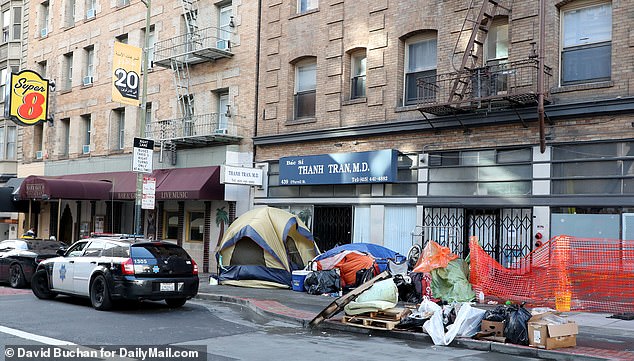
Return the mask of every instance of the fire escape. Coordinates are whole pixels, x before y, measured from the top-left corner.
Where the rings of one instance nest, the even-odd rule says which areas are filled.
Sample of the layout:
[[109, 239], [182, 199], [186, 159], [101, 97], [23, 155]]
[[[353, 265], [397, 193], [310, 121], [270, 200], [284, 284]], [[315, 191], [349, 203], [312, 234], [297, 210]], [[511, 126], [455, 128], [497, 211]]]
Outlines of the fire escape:
[[197, 64], [232, 57], [230, 34], [216, 27], [211, 26], [203, 28], [199, 27], [199, 13], [198, 0], [180, 0], [182, 6], [185, 34], [168, 39], [160, 41], [155, 44], [153, 64], [171, 69], [178, 103], [179, 118], [153, 121], [148, 127], [149, 136], [161, 144], [161, 151], [166, 150], [174, 154], [177, 147], [197, 147], [238, 142], [240, 139], [235, 128], [220, 121], [231, 116], [228, 109], [224, 112], [209, 112], [205, 114], [196, 114], [194, 110], [194, 98], [192, 90], [192, 78], [190, 70]]
[[[478, 0], [470, 0], [462, 26], [458, 34], [452, 57], [453, 72], [418, 78], [417, 108], [433, 127], [431, 120], [427, 118], [427, 113], [439, 116], [457, 115], [482, 111], [489, 111], [518, 108], [537, 105], [538, 99], [537, 81], [539, 66], [537, 57], [534, 53], [521, 60], [500, 62], [496, 64], [487, 64], [484, 58], [485, 41], [497, 16], [509, 16], [511, 10], [510, 6], [504, 6], [502, 0], [483, 0], [480, 6]], [[550, 68], [545, 67], [545, 78], [547, 82], [552, 73]]]

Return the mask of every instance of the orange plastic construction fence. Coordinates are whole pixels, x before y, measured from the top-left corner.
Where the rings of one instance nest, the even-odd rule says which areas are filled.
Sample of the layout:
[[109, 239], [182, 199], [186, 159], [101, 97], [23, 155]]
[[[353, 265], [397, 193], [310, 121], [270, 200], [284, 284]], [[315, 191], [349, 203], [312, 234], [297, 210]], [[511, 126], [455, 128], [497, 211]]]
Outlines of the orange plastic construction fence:
[[486, 298], [501, 301], [527, 302], [527, 307], [550, 307], [562, 311], [586, 311], [620, 313], [634, 312], [634, 240], [622, 240], [572, 237], [563, 235], [554, 237], [550, 240], [508, 268], [503, 267], [483, 250], [475, 236], [470, 238], [470, 253], [471, 265], [470, 280], [476, 294], [482, 291]]

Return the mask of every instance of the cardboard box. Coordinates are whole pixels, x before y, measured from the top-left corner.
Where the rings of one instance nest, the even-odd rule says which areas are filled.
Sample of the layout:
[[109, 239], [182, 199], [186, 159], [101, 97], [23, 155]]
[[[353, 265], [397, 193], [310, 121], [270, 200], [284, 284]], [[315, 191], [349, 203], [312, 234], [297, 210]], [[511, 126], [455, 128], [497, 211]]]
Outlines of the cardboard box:
[[482, 320], [481, 327], [481, 332], [484, 333], [493, 333], [493, 336], [498, 337], [503, 337], [504, 335], [504, 322], [492, 321]]
[[563, 324], [554, 324], [545, 319], [549, 315], [553, 314], [549, 312], [547, 313], [534, 316], [528, 321], [528, 326], [529, 346], [548, 349], [548, 350], [553, 349], [576, 346], [576, 336], [578, 333], [578, 325], [575, 323], [570, 321]]

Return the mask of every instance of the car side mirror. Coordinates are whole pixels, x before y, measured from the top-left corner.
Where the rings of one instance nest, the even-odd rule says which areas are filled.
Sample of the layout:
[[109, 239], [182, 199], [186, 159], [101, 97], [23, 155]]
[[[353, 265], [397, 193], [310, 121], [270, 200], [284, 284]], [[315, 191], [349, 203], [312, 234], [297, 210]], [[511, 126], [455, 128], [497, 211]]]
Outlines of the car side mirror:
[[57, 255], [60, 256], [64, 256], [65, 254], [66, 249], [64, 248], [59, 248], [56, 252]]

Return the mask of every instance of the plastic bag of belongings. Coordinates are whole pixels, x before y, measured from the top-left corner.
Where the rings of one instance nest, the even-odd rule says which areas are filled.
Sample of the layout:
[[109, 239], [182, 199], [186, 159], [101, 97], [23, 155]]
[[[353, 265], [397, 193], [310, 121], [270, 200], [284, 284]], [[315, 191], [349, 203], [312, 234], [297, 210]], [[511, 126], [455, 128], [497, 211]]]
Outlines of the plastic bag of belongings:
[[466, 262], [451, 252], [449, 248], [440, 245], [433, 241], [429, 241], [425, 247], [421, 255], [409, 275], [416, 290], [419, 300], [412, 299], [415, 302], [420, 302], [423, 298], [427, 298], [433, 301], [437, 301], [441, 300], [449, 303], [454, 302], [467, 302], [471, 301], [476, 297], [469, 281], [469, 268]]
[[447, 304], [442, 307], [436, 303], [428, 299], [424, 299], [416, 311], [413, 312], [403, 319], [397, 327], [404, 328], [422, 327], [423, 331], [430, 335], [435, 345], [448, 345], [453, 341], [455, 337], [471, 337], [477, 334], [481, 327], [481, 322], [486, 311], [473, 307], [468, 303], [459, 303]]

